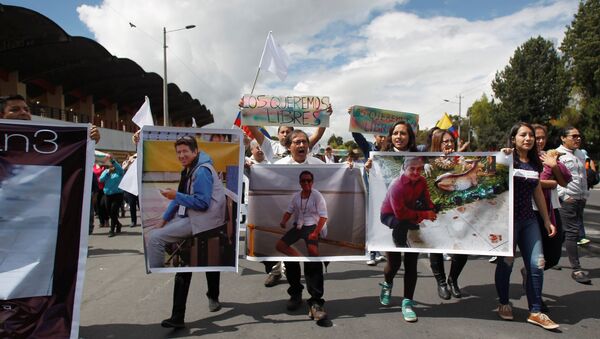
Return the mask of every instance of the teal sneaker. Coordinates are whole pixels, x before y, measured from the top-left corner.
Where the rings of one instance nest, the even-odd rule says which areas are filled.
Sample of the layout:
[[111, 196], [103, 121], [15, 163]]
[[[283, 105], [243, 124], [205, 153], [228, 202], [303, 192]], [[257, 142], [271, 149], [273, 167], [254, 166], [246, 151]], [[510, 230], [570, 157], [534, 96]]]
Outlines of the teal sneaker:
[[381, 285], [380, 299], [380, 303], [385, 306], [389, 305], [391, 300], [391, 295], [393, 284], [389, 284], [385, 282], [379, 283], [380, 287]]
[[416, 322], [417, 320], [417, 316], [413, 309], [414, 303], [414, 301], [410, 299], [405, 298], [402, 303], [402, 312], [404, 320], [408, 322]]

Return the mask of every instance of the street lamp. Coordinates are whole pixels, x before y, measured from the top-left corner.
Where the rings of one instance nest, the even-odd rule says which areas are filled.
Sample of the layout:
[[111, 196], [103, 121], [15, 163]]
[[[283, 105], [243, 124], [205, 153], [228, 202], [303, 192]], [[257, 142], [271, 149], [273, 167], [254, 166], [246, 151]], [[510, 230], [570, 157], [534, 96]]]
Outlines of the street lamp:
[[461, 105], [463, 96], [459, 93], [458, 98], [459, 99], [458, 102], [452, 101], [447, 99], [443, 99], [443, 101], [450, 103], [458, 104], [459, 105], [458, 116], [458, 138], [460, 141], [461, 129]]
[[169, 117], [168, 108], [168, 94], [167, 83], [168, 85], [167, 78], [167, 53], [166, 34], [172, 32], [189, 29], [195, 28], [195, 25], [188, 25], [184, 27], [177, 29], [167, 31], [165, 26], [163, 29], [163, 42], [164, 62], [163, 67], [164, 65], [163, 84], [163, 121], [164, 119], [163, 125], [168, 126]]

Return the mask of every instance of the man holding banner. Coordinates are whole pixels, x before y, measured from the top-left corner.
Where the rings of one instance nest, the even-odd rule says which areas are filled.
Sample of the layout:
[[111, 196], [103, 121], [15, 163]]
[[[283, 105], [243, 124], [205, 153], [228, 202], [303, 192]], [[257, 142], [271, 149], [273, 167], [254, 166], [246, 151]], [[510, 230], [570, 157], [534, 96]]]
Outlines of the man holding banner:
[[87, 136], [97, 142], [101, 138], [97, 128], [79, 124], [64, 126], [30, 123], [31, 113], [24, 97], [16, 95], [0, 98], [0, 119], [20, 120], [0, 124], [0, 131], [5, 136], [0, 167], [0, 183], [3, 187], [0, 197], [2, 207], [0, 233], [0, 307], [0, 337], [44, 337], [61, 338], [78, 336], [79, 308], [82, 291], [81, 286], [85, 269], [85, 251], [87, 247], [88, 227], [86, 215], [89, 211], [90, 192], [91, 168], [93, 145]]
[[[200, 151], [196, 139], [192, 136], [186, 135], [176, 140], [175, 147], [178, 159], [183, 167], [178, 189], [174, 190], [169, 188], [161, 191], [161, 195], [171, 201], [160, 222], [157, 229], [150, 232], [147, 250], [149, 268], [164, 267], [164, 253], [166, 245], [195, 236], [209, 235], [226, 226], [225, 214], [226, 208], [226, 202], [224, 189], [212, 164], [212, 159], [205, 153]], [[162, 321], [161, 327], [183, 328], [187, 298], [192, 275], [192, 272], [178, 272], [175, 277], [172, 313], [171, 317]], [[206, 272], [208, 288], [209, 310], [216, 311], [220, 309], [220, 305], [218, 301], [220, 272]]]
[[[313, 319], [319, 321], [327, 318], [327, 314], [323, 308], [324, 300], [322, 297], [324, 293], [324, 285], [323, 266], [322, 262], [304, 262], [304, 273], [308, 291], [311, 296], [308, 300], [309, 308], [309, 316]], [[301, 130], [295, 130], [286, 137], [286, 145], [290, 151], [290, 155], [276, 162], [276, 164], [298, 165], [311, 164], [325, 164], [320, 160], [308, 155], [309, 147], [309, 139], [307, 134]], [[290, 297], [287, 304], [287, 309], [291, 311], [296, 310], [302, 305], [302, 294], [303, 286], [300, 281], [301, 275], [300, 266], [299, 262], [285, 262], [286, 272], [286, 276], [289, 283], [288, 293]]]

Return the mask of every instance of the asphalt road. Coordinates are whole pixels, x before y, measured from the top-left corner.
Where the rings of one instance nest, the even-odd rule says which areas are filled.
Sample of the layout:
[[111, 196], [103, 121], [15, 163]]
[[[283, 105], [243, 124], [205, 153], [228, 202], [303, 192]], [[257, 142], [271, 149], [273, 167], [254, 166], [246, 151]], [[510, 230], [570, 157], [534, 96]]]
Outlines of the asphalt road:
[[[396, 338], [400, 337], [419, 338], [545, 338], [552, 337], [575, 338], [592, 338], [600, 334], [600, 313], [596, 304], [600, 298], [600, 258], [600, 190], [594, 190], [585, 212], [586, 231], [592, 243], [581, 250], [582, 266], [590, 272], [592, 285], [578, 284], [570, 278], [567, 259], [564, 253], [560, 263], [564, 269], [545, 271], [543, 296], [550, 309], [549, 316], [562, 327], [557, 331], [551, 332], [527, 323], [527, 303], [521, 283], [519, 271], [523, 260], [517, 259], [511, 281], [511, 299], [514, 309], [515, 321], [500, 321], [495, 311], [497, 300], [493, 281], [494, 265], [488, 263], [487, 257], [471, 257], [460, 278], [459, 283], [465, 295], [462, 299], [442, 300], [438, 297], [427, 257], [422, 255], [418, 265], [419, 275], [415, 297], [418, 323], [405, 323], [401, 317], [402, 271], [396, 277], [391, 307], [383, 307], [378, 303], [379, 284], [383, 279], [383, 264], [372, 268], [361, 262], [331, 262], [325, 278], [325, 306], [331, 320], [329, 328], [320, 326], [308, 319], [306, 306], [295, 312], [285, 311], [287, 282], [268, 289], [262, 285], [265, 277], [263, 264], [240, 259], [239, 273], [222, 273], [221, 278], [221, 301], [224, 307], [216, 313], [208, 312], [204, 274], [195, 272], [188, 300], [185, 329], [176, 331], [160, 327], [160, 321], [170, 315], [174, 274], [146, 274], [144, 267], [141, 229], [124, 227], [123, 233], [113, 238], [107, 238], [108, 228], [96, 229], [91, 236], [81, 311], [80, 338], [153, 338], [192, 337], [229, 338], [238, 335], [247, 338], [312, 338], [319, 337], [340, 338]], [[128, 219], [122, 219], [123, 224], [128, 224]]]

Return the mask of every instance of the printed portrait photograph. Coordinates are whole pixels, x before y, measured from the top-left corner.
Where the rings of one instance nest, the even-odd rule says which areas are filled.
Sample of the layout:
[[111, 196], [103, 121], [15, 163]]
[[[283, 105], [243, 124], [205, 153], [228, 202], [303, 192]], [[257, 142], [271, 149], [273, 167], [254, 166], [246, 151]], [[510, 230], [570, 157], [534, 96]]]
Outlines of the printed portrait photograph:
[[368, 250], [387, 251], [494, 255], [512, 255], [512, 198], [509, 179], [510, 165], [497, 161], [498, 156], [506, 158], [498, 153], [454, 153], [447, 155], [435, 153], [373, 152], [373, 165], [369, 174], [369, 200]]
[[138, 154], [142, 165], [137, 167], [140, 174], [140, 200], [146, 268], [148, 272], [233, 271], [237, 269], [237, 250], [239, 225], [238, 214], [239, 194], [241, 190], [240, 164], [243, 164], [243, 148], [241, 130], [215, 130], [192, 128], [146, 127], [142, 130]]
[[299, 166], [277, 165], [253, 165], [250, 170], [250, 182], [246, 244], [246, 255], [249, 260], [320, 261], [365, 260], [366, 193], [361, 171], [357, 168], [350, 168], [345, 164], [313, 165]]

